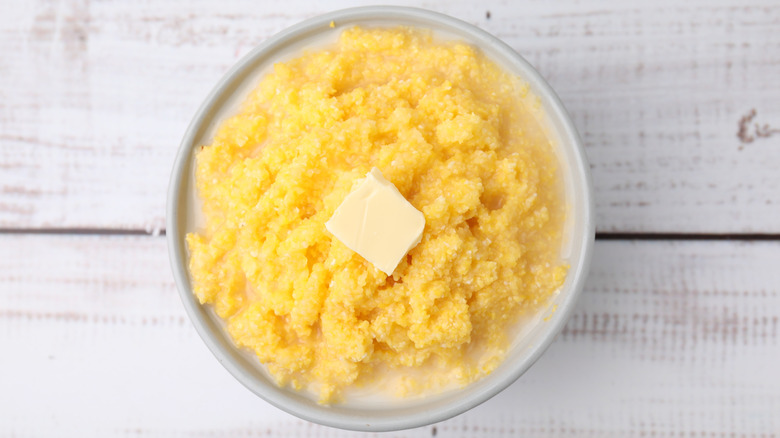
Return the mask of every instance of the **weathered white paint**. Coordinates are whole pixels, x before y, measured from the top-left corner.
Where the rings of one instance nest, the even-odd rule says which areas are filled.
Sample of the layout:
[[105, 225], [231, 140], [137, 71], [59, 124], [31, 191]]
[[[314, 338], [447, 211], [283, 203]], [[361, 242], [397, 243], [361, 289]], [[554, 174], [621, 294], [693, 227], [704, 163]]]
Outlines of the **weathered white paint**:
[[[599, 242], [596, 247], [591, 276], [570, 322], [542, 359], [511, 388], [473, 411], [435, 426], [438, 436], [732, 437], [773, 437], [780, 431], [780, 375], [776, 370], [780, 359], [780, 270], [780, 242]], [[130, 436], [153, 437], [209, 436], [286, 437], [349, 437], [362, 435], [311, 425], [281, 412], [252, 395], [223, 370], [201, 342], [184, 313], [171, 280], [163, 238], [139, 236], [55, 236], [7, 235], [0, 237], [0, 364], [0, 436]], [[430, 437], [433, 427], [382, 436]]]
[[[431, 0], [394, 2], [438, 10], [474, 23], [506, 41], [532, 62], [553, 85], [572, 114], [584, 138], [593, 167], [599, 231], [608, 232], [780, 233], [780, 132], [764, 138], [756, 135], [780, 129], [780, 4], [771, 0], [745, 2], [733, 0], [678, 2], [575, 1], [479, 2]], [[164, 204], [169, 172], [179, 140], [199, 103], [226, 69], [257, 43], [288, 26], [321, 12], [369, 2], [341, 0], [325, 4], [307, 0], [293, 0], [281, 3], [231, 0], [185, 2], [57, 1], [35, 0], [5, 3], [0, 22], [0, 228], [85, 228], [161, 229], [164, 225]], [[757, 112], [743, 138], [754, 137], [750, 143], [737, 138], [739, 120], [753, 109]]]

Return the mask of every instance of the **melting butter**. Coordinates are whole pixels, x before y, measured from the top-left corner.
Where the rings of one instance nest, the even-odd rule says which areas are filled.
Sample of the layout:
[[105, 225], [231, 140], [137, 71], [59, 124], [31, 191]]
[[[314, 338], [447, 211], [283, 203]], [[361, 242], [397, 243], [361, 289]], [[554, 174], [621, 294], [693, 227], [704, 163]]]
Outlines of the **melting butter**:
[[357, 188], [347, 195], [325, 226], [327, 230], [348, 247], [360, 255], [386, 274], [390, 276], [404, 256], [421, 241], [425, 220], [424, 215], [407, 201], [394, 185], [383, 176], [379, 169], [373, 168]]

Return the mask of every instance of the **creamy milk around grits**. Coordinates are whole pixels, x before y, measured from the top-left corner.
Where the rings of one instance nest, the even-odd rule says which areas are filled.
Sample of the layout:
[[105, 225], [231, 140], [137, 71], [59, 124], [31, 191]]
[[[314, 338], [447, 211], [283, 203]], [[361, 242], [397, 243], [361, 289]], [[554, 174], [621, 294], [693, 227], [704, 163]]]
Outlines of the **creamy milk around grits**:
[[[529, 320], [564, 282], [567, 267], [559, 258], [565, 211], [554, 149], [539, 122], [541, 109], [522, 80], [507, 73], [466, 43], [435, 41], [430, 33], [404, 28], [382, 29], [351, 28], [342, 33], [336, 45], [275, 65], [233, 115], [222, 122], [211, 141], [197, 151], [195, 177], [205, 225], [187, 236], [194, 291], [200, 302], [211, 306], [238, 347], [255, 355], [279, 384], [316, 392], [320, 403], [334, 403], [372, 387], [405, 398], [462, 386], [486, 376], [500, 364], [515, 332], [510, 328]], [[375, 166], [426, 219], [422, 239], [388, 276], [333, 237], [323, 226], [354, 186]]]

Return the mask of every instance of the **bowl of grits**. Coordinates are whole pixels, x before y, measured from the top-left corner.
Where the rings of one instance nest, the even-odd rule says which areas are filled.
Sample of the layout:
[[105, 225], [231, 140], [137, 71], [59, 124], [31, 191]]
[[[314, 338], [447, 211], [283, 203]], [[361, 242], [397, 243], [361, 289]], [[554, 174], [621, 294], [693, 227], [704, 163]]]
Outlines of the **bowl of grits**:
[[563, 105], [538, 72], [509, 46], [482, 30], [454, 18], [421, 9], [383, 6], [348, 9], [313, 18], [279, 33], [252, 50], [221, 79], [198, 110], [184, 136], [173, 169], [168, 195], [167, 234], [171, 266], [185, 309], [202, 339], [219, 361], [244, 386], [274, 406], [309, 421], [345, 429], [375, 431], [407, 429], [441, 421], [471, 409], [508, 387], [538, 359], [565, 323], [585, 279], [594, 238], [592, 187], [582, 143]]

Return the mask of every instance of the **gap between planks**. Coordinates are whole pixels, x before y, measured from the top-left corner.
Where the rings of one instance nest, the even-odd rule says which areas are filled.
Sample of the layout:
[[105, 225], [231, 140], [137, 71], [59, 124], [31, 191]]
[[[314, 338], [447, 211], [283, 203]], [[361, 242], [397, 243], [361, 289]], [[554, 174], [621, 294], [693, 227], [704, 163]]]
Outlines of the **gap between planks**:
[[[650, 233], [600, 232], [595, 235], [595, 240], [613, 241], [617, 240], [674, 241], [780, 241], [780, 234], [769, 233]], [[99, 235], [140, 236], [158, 237], [166, 235], [166, 229], [124, 229], [102, 228], [0, 228], [0, 236], [5, 234], [12, 235], [28, 234], [35, 235]]]

